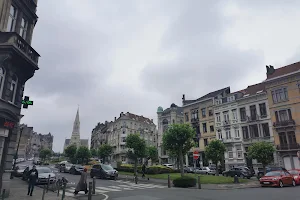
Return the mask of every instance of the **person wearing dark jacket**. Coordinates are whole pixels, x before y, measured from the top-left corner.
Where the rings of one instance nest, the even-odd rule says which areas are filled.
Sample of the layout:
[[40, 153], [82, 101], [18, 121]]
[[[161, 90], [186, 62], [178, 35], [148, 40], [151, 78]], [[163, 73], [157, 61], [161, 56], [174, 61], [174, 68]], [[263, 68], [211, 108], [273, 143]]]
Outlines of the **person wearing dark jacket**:
[[36, 166], [32, 166], [34, 167], [28, 172], [28, 194], [26, 194], [32, 196], [33, 190], [35, 185], [38, 178], [38, 172], [36, 168]]

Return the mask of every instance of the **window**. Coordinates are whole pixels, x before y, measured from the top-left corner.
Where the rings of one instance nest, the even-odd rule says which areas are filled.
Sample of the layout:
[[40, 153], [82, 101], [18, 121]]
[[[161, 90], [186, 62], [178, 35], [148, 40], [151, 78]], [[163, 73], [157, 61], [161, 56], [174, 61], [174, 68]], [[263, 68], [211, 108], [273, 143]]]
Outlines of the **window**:
[[211, 110], [209, 110], [209, 116], [213, 116], [213, 111]]
[[221, 122], [221, 117], [219, 112], [218, 114], [217, 112], [216, 117], [217, 122]]
[[10, 97], [9, 101], [12, 103], [16, 102], [15, 101], [16, 92], [17, 84], [18, 80], [16, 75], [13, 75], [10, 88], [11, 93], [10, 91]]
[[240, 115], [241, 121], [246, 121], [246, 109], [244, 108], [240, 108]]
[[263, 137], [269, 137], [270, 136], [269, 125], [268, 123], [265, 123], [263, 124], [262, 125]]
[[230, 130], [226, 130], [225, 133], [226, 131], [226, 139], [231, 139], [231, 134]]
[[126, 142], [126, 137], [121, 137], [121, 141], [124, 142]]
[[277, 89], [271, 92], [272, 93], [273, 103], [277, 103], [285, 101], [289, 100], [288, 99], [288, 95], [287, 88], [279, 88], [281, 89]]
[[287, 133], [288, 139], [288, 141], [290, 145], [297, 144], [295, 133], [294, 131], [290, 131]]
[[238, 160], [240, 158], [242, 158], [242, 149], [241, 145], [237, 145], [235, 146], [236, 148], [237, 156]]
[[239, 129], [235, 129], [235, 138], [240, 138]]
[[210, 127], [210, 132], [214, 132], [214, 126], [212, 124]]
[[233, 120], [237, 120], [237, 110], [235, 109], [233, 110], [232, 111], [232, 118]]
[[0, 96], [2, 94], [3, 88], [5, 77], [5, 72], [4, 68], [0, 67]]
[[251, 120], [256, 120], [257, 118], [256, 105], [252, 105], [251, 104], [250, 109]]
[[207, 128], [206, 123], [201, 124], [203, 125], [203, 132], [206, 133], [207, 132]]
[[198, 110], [192, 110], [191, 113], [191, 119], [199, 119], [198, 114]]
[[275, 111], [275, 115], [277, 123], [278, 122], [282, 122], [287, 121], [292, 119], [292, 116], [291, 111], [292, 110], [289, 109], [285, 110]]
[[202, 116], [204, 119], [206, 116], [206, 109], [204, 107], [202, 110], [201, 108]]
[[243, 126], [242, 129], [243, 135], [243, 139], [248, 139], [249, 137], [248, 127], [247, 126]]
[[285, 146], [287, 146], [288, 142], [287, 144], [287, 138], [285, 132], [282, 132], [278, 133], [279, 137], [280, 145]]
[[123, 162], [127, 161], [126, 160], [126, 157], [125, 156], [121, 156], [122, 163]]
[[204, 139], [204, 146], [207, 146], [208, 144], [208, 139]]
[[175, 120], [174, 119], [172, 120], [173, 124], [175, 124]]
[[17, 11], [15, 7], [13, 6], [11, 6], [10, 9], [8, 21], [7, 26], [7, 32], [14, 32], [15, 28], [17, 15]]
[[261, 103], [260, 105], [259, 103], [260, 115], [262, 118], [263, 118], [267, 116], [266, 104], [265, 103]]
[[189, 117], [188, 113], [185, 113], [185, 121], [188, 122], [189, 121]]
[[125, 130], [121, 133], [126, 134], [126, 131]]
[[256, 123], [255, 125], [251, 125], [249, 126], [250, 132], [250, 134], [251, 138], [255, 138], [259, 137], [258, 127]]
[[222, 133], [221, 130], [218, 130], [218, 137], [221, 141], [222, 137]]
[[223, 111], [224, 121], [229, 122], [229, 116], [228, 111], [224, 112]]
[[233, 159], [233, 154], [232, 147], [228, 147], [227, 150], [228, 151], [228, 155], [229, 159]]
[[22, 17], [20, 28], [20, 36], [24, 39], [26, 39], [27, 28], [28, 26], [28, 21], [23, 18]]

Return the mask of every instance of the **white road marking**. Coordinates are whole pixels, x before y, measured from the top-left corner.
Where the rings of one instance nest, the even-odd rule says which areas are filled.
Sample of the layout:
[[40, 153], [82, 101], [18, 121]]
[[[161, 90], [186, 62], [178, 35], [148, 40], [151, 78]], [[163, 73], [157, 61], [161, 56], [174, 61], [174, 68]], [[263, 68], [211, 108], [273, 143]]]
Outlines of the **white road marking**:
[[104, 187], [96, 187], [96, 189], [104, 190], [116, 192], [120, 191], [122, 190], [115, 189]]
[[124, 187], [114, 186], [108, 186], [115, 189], [119, 189], [130, 190], [134, 190], [128, 187], [129, 186]]

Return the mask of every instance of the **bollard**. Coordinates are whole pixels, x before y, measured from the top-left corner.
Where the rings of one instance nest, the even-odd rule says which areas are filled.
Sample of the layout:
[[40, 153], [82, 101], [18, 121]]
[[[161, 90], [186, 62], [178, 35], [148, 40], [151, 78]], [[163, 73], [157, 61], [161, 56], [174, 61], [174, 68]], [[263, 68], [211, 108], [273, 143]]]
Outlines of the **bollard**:
[[42, 200], [44, 200], [46, 191], [46, 186], [44, 184], [42, 196]]
[[239, 183], [239, 180], [237, 175], [235, 175], [234, 178], [234, 183]]
[[201, 188], [200, 176], [198, 176], [198, 189], [202, 189]]
[[3, 189], [2, 193], [1, 197], [2, 195], [2, 200], [6, 199], [5, 198], [5, 191], [7, 190]]
[[49, 173], [47, 184], [47, 188], [46, 193], [48, 193], [50, 182], [50, 177], [51, 177]]
[[63, 187], [62, 200], [65, 198], [65, 194], [66, 184], [65, 182], [63, 185]]
[[94, 176], [93, 179], [93, 190], [92, 194], [95, 194], [95, 189], [96, 181]]
[[171, 186], [170, 175], [168, 175], [168, 188], [172, 187]]
[[92, 200], [92, 190], [91, 192], [92, 188], [92, 182], [89, 182], [89, 187], [88, 196], [88, 200]]

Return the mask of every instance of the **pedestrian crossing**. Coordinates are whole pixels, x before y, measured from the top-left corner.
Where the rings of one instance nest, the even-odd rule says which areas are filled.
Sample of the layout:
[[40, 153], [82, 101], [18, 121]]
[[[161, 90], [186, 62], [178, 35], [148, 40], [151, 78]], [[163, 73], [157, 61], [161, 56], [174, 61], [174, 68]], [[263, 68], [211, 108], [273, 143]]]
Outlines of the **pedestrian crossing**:
[[[129, 181], [118, 180], [114, 181], [113, 180], [111, 181], [115, 183], [115, 185], [107, 186], [99, 186], [95, 188], [96, 195], [105, 193], [114, 192], [130, 191], [137, 190], [150, 189], [157, 188], [166, 188], [166, 186], [159, 185], [155, 184], [136, 184]], [[73, 192], [75, 191], [75, 187], [69, 187], [71, 188], [66, 188], [65, 195], [66, 196], [74, 196]], [[79, 192], [77, 196], [83, 196], [85, 195], [83, 191]]]

